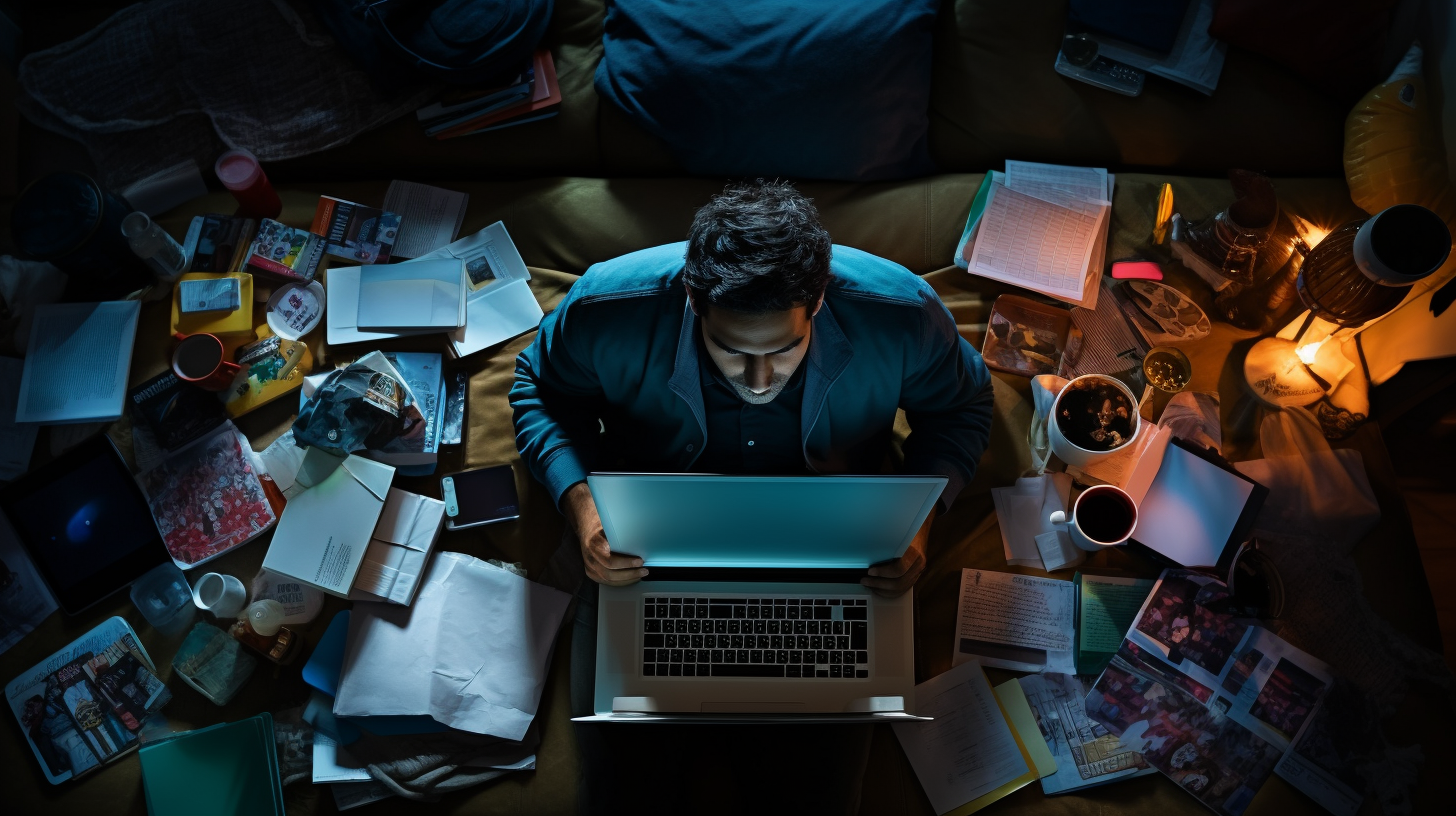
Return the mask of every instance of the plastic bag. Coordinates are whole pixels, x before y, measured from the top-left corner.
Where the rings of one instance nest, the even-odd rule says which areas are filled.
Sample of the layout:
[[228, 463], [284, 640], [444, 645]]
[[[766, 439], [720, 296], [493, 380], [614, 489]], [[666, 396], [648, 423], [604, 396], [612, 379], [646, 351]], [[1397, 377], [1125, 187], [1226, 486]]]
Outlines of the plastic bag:
[[425, 433], [426, 423], [403, 377], [381, 352], [373, 352], [342, 369], [330, 373], [301, 410], [292, 427], [295, 443], [301, 447], [312, 447], [342, 457], [361, 449], [380, 449], [394, 439]]

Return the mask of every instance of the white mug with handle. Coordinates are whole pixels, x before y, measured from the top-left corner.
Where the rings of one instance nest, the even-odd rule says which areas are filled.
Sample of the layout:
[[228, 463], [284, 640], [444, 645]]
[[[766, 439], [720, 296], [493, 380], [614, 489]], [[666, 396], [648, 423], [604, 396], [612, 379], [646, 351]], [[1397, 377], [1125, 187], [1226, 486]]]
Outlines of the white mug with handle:
[[1065, 526], [1073, 543], [1082, 550], [1094, 552], [1124, 544], [1130, 539], [1137, 525], [1138, 513], [1136, 503], [1126, 491], [1111, 485], [1096, 485], [1083, 491], [1074, 502], [1070, 520], [1064, 511], [1053, 511], [1049, 519], [1052, 525]]
[[200, 578], [193, 590], [193, 599], [196, 606], [202, 610], [210, 612], [218, 618], [224, 620], [235, 618], [247, 604], [247, 587], [235, 576], [216, 573], [207, 573]]

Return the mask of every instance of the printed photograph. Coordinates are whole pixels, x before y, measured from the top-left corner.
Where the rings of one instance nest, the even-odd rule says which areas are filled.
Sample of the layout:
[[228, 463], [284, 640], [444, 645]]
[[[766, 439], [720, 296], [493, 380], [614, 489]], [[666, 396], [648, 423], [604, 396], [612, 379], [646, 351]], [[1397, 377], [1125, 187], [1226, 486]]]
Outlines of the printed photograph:
[[1192, 696], [1201, 703], [1207, 704], [1214, 696], [1214, 690], [1201, 684], [1164, 662], [1160, 655], [1143, 650], [1134, 643], [1124, 640], [1117, 654], [1134, 667], [1171, 687], [1178, 688]]
[[1138, 630], [1168, 649], [1168, 661], [1176, 666], [1186, 660], [1215, 675], [1219, 674], [1249, 627], [1231, 615], [1213, 611], [1225, 605], [1230, 596], [1226, 588], [1220, 583], [1192, 575], [1172, 575], [1162, 580], [1136, 625]]
[[1119, 735], [1121, 747], [1140, 752], [1144, 760], [1218, 813], [1241, 816], [1280, 758], [1280, 750], [1229, 718], [1133, 667], [1121, 657], [1115, 657], [1086, 700], [1088, 714]]
[[1288, 659], [1280, 659], [1275, 669], [1265, 682], [1250, 710], [1250, 714], [1280, 732], [1288, 739], [1292, 739], [1316, 706], [1325, 689], [1323, 682]]

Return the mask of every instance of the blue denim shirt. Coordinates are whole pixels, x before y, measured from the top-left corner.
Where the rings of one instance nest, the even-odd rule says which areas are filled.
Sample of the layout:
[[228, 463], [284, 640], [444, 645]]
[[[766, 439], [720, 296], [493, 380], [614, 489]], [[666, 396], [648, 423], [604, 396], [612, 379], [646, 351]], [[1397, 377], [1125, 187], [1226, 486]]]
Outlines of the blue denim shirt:
[[[553, 500], [595, 470], [688, 472], [704, 450], [707, 432], [695, 335], [698, 322], [688, 305], [681, 276], [686, 244], [678, 243], [643, 250], [591, 266], [556, 309], [543, 319], [536, 339], [517, 359], [514, 385], [510, 393], [518, 449], [534, 476], [549, 488]], [[825, 303], [815, 317], [807, 355], [801, 418], [801, 449], [808, 471], [827, 474], [882, 473], [897, 409], [904, 408], [912, 431], [904, 444], [903, 473], [946, 476], [941, 506], [948, 507], [973, 476], [989, 439], [993, 397], [990, 376], [979, 354], [958, 334], [953, 318], [927, 283], [899, 265], [856, 249], [835, 245]]]

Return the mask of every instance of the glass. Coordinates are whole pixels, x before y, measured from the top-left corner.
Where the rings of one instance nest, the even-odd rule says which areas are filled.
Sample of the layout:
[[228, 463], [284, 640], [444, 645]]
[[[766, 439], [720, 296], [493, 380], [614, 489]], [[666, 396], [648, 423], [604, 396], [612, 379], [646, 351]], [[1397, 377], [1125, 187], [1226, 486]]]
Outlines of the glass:
[[238, 149], [225, 152], [218, 158], [214, 170], [219, 179], [239, 203], [239, 215], [260, 218], [277, 218], [282, 209], [281, 201], [255, 156], [247, 150]]

